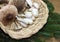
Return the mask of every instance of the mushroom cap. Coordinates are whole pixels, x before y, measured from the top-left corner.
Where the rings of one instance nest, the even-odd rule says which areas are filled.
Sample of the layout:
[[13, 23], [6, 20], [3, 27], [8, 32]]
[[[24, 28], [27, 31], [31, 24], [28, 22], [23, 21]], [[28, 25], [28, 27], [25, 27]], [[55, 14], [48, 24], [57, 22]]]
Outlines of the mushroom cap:
[[8, 3], [10, 1], [8, 0], [0, 0], [0, 4], [4, 3]]
[[12, 23], [15, 19], [15, 16], [18, 14], [17, 9], [14, 5], [9, 5], [2, 7], [2, 9], [0, 11], [0, 22], [2, 22], [4, 26], [8, 26], [7, 25]]
[[14, 5], [17, 7], [18, 11], [22, 11], [24, 9], [26, 0], [10, 0], [9, 3], [9, 4]]
[[9, 0], [0, 0], [0, 9], [5, 6], [9, 3]]

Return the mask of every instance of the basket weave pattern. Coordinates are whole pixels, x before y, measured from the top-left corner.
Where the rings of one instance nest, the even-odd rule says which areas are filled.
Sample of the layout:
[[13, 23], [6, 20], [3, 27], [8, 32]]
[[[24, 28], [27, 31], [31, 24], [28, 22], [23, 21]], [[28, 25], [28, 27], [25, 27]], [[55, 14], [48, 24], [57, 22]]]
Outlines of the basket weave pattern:
[[[39, 13], [38, 19], [37, 17], [36, 20], [35, 19], [34, 24], [30, 25], [26, 28], [23, 28], [23, 29], [19, 31], [15, 31], [7, 29], [7, 27], [3, 27], [1, 23], [0, 22], [1, 25], [0, 26], [2, 30], [13, 38], [18, 39], [26, 38], [31, 36], [33, 34], [37, 33], [44, 25], [45, 24], [46, 24], [48, 18], [48, 14], [49, 12], [47, 6], [42, 0], [38, 0], [38, 1], [37, 0], [33, 0], [34, 3], [35, 1], [38, 2], [40, 4]], [[12, 26], [11, 28], [13, 28]], [[13, 24], [13, 26], [14, 26], [14, 25]]]

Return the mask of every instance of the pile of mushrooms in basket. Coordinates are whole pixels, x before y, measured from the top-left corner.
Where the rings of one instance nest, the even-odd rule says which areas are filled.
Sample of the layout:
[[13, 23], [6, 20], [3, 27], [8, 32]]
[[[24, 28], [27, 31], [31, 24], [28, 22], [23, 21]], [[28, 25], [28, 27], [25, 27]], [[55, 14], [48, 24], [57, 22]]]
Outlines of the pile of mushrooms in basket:
[[16, 39], [20, 39], [29, 37], [38, 32], [44, 25], [45, 24], [46, 24], [48, 16], [49, 11], [48, 10], [47, 5], [41, 0], [0, 0], [0, 26], [2, 30], [12, 38]]

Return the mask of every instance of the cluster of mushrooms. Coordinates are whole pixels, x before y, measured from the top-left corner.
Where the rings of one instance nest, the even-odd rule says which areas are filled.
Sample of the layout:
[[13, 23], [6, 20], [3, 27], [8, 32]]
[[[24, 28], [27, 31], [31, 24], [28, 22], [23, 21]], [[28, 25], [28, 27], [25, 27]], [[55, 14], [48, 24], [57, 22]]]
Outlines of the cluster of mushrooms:
[[11, 25], [13, 22], [16, 24], [17, 28], [14, 29], [20, 29], [24, 27], [25, 27], [25, 28], [29, 26], [27, 25], [32, 25], [38, 16], [39, 12], [38, 13], [39, 8], [39, 4], [36, 2], [32, 3], [32, 0], [0, 0], [0, 4], [5, 3], [6, 3], [4, 6], [0, 7], [0, 22], [5, 26]]

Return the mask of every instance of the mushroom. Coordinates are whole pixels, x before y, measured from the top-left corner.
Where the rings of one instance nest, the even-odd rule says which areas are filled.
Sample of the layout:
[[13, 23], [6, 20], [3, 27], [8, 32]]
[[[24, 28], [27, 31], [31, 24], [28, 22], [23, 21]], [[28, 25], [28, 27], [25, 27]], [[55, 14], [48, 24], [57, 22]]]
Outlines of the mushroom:
[[31, 18], [32, 17], [32, 13], [30, 12], [25, 12], [25, 17], [27, 18]]
[[28, 25], [29, 24], [33, 24], [33, 20], [31, 19], [25, 18], [23, 19], [16, 16], [17, 20], [20, 22], [24, 23]]
[[9, 5], [2, 7], [0, 10], [0, 22], [5, 26], [9, 25], [13, 22], [15, 21], [16, 17], [15, 17], [18, 13], [17, 8], [13, 5]]
[[4, 3], [8, 3], [10, 1], [8, 0], [0, 0], [0, 4]]
[[34, 8], [32, 8], [32, 13], [34, 17], [38, 17], [38, 9]]
[[11, 5], [15, 5], [17, 7], [18, 11], [19, 12], [24, 10], [26, 5], [25, 1], [26, 3], [26, 0], [10, 0], [9, 3]]
[[28, 5], [28, 6], [32, 7], [32, 0], [26, 0], [26, 1]]
[[26, 28], [27, 26], [28, 25], [22, 22], [20, 22], [21, 26]]
[[32, 13], [33, 12], [25, 12], [25, 17], [29, 19], [32, 19], [34, 22], [35, 18]]
[[29, 11], [31, 11], [33, 16], [36, 17], [38, 17], [38, 9], [34, 7], [30, 8]]
[[26, 12], [23, 14], [19, 14], [16, 16], [20, 17], [31, 18], [32, 17], [32, 13], [30, 12]]
[[0, 9], [5, 6], [9, 3], [9, 0], [0, 0]]
[[29, 19], [32, 19], [34, 22], [35, 18], [34, 16], [33, 16]]
[[33, 5], [35, 8], [39, 9], [39, 4], [36, 2], [34, 2]]

